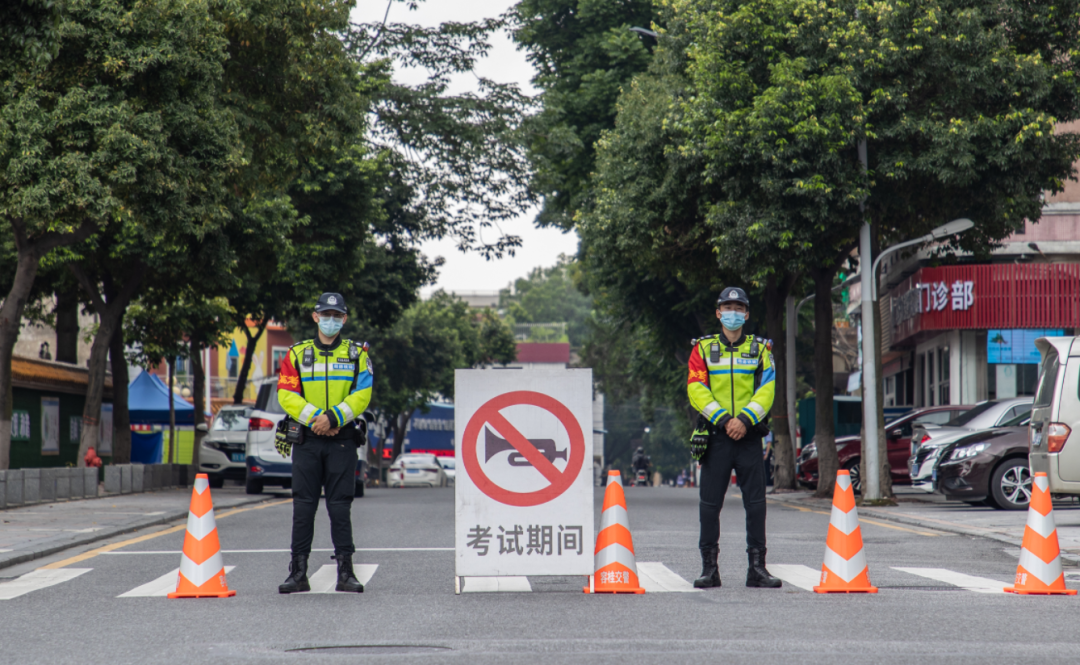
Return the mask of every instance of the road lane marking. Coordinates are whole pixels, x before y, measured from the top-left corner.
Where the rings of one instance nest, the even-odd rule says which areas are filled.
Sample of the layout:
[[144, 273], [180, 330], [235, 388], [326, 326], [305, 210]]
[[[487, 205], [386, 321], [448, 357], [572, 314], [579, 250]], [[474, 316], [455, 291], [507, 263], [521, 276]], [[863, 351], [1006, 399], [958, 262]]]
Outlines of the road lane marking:
[[820, 583], [821, 576], [821, 572], [804, 565], [768, 564], [768, 570], [772, 575], [779, 578], [785, 582], [794, 586], [809, 591], [813, 591], [813, 587]]
[[642, 588], [651, 593], [662, 592], [699, 592], [692, 585], [676, 573], [668, 568], [661, 562], [638, 562], [637, 565], [639, 582]]
[[10, 600], [31, 592], [68, 581], [92, 570], [88, 568], [72, 568], [61, 570], [47, 570], [39, 569], [32, 571], [10, 581], [0, 583], [0, 600]]
[[[176, 590], [180, 569], [178, 568], [152, 581], [137, 587], [116, 597], [118, 598], [137, 597], [167, 597], [168, 594]], [[227, 576], [236, 567], [234, 566], [224, 566], [224, 571]]]
[[971, 591], [979, 593], [1004, 593], [1004, 588], [1008, 583], [981, 577], [973, 576], [941, 568], [892, 567], [892, 569], [956, 586]]
[[[183, 524], [159, 531], [97, 548], [72, 557], [43, 566], [37, 570], [54, 570], [64, 568], [70, 565], [88, 560], [102, 554], [109, 552], [131, 545], [143, 542], [166, 535], [186, 530], [186, 520]], [[215, 516], [219, 519], [244, 512], [291, 503], [291, 499], [280, 501], [272, 501], [248, 507], [234, 509]]]
[[[309, 578], [311, 593], [336, 593], [337, 571], [337, 564], [328, 564], [323, 566]], [[358, 581], [366, 587], [369, 583], [378, 568], [378, 564], [355, 564], [354, 573]]]
[[462, 593], [514, 592], [531, 592], [532, 588], [526, 576], [514, 576], [492, 577], [478, 576], [476, 577], [462, 577], [463, 586]]
[[[955, 534], [935, 533], [930, 531], [904, 527], [894, 524], [887, 523], [873, 519], [860, 516], [860, 524], [867, 524], [911, 533], [927, 537], [933, 537], [946, 536]], [[809, 512], [824, 515], [831, 515], [831, 512], [814, 509], [773, 499], [767, 499], [767, 502], [798, 510], [801, 512]]]
[[[454, 547], [431, 547], [429, 548], [356, 548], [355, 552], [406, 552], [417, 551], [421, 552], [430, 551], [454, 551]], [[182, 550], [152, 550], [148, 551], [114, 551], [102, 552], [102, 554], [113, 555], [138, 555], [171, 554], [176, 555], [181, 554]], [[240, 549], [236, 550], [222, 550], [222, 554], [263, 553], [291, 553], [291, 549]], [[333, 548], [314, 548], [311, 552], [333, 552]]]

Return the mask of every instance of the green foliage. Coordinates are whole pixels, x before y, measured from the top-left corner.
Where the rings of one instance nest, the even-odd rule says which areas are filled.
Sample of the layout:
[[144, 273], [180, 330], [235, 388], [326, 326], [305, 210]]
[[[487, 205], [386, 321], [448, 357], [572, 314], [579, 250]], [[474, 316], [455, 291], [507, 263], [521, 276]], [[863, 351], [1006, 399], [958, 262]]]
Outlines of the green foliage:
[[645, 69], [651, 56], [632, 26], [650, 28], [657, 15], [651, 0], [521, 0], [510, 12], [515, 28], [515, 40], [524, 48], [537, 71], [534, 84], [542, 90], [543, 110], [529, 128], [529, 155], [534, 167], [533, 188], [545, 201], [537, 223], [572, 229], [576, 212], [587, 207], [591, 196], [590, 176], [594, 168], [594, 146], [603, 131], [613, 127], [616, 113], [615, 102], [623, 85], [635, 74]]
[[189, 293], [187, 298], [165, 303], [159, 299], [162, 294], [152, 293], [131, 305], [125, 317], [124, 336], [129, 345], [127, 357], [129, 362], [138, 366], [150, 368], [162, 361], [186, 358], [204, 348], [224, 343], [232, 329], [232, 311], [224, 298], [208, 300]]
[[59, 47], [58, 33], [61, 17], [61, 3], [56, 0], [9, 0], [0, 6], [0, 68], [6, 69], [29, 65], [44, 65], [54, 57]]
[[507, 289], [500, 291], [500, 307], [510, 324], [521, 323], [566, 323], [566, 338], [560, 338], [546, 328], [531, 329], [527, 342], [569, 342], [572, 348], [577, 349], [584, 343], [587, 332], [587, 321], [591, 313], [591, 299], [582, 293], [578, 285], [582, 277], [579, 264], [571, 258], [563, 255], [557, 264], [548, 268], [534, 268], [527, 277], [517, 279], [514, 284], [513, 294]]

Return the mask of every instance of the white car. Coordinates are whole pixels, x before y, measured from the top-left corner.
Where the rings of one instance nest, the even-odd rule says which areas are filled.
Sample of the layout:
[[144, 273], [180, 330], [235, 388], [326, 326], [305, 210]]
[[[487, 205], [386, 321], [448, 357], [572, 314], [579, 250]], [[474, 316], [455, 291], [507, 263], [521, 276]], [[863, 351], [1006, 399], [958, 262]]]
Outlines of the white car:
[[250, 414], [252, 407], [248, 405], [228, 405], [222, 407], [209, 426], [202, 424], [198, 426], [198, 430], [206, 433], [201, 445], [199, 460], [200, 472], [208, 474], [210, 486], [214, 488], [223, 487], [225, 479], [245, 481], [246, 471], [246, 457], [245, 453]]
[[409, 454], [401, 454], [388, 469], [388, 486], [393, 487], [419, 486], [434, 487], [441, 487], [447, 485], [447, 477], [435, 455], [429, 454]]
[[437, 456], [437, 461], [442, 468], [447, 480], [447, 484], [452, 486], [454, 484], [456, 476], [456, 462], [455, 457]]

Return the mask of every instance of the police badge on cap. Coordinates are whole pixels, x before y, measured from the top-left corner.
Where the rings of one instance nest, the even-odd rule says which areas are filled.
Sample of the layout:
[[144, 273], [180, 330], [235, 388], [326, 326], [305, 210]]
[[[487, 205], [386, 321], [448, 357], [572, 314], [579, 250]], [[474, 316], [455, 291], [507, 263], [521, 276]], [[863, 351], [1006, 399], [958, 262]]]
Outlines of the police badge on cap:
[[725, 303], [732, 302], [737, 302], [749, 307], [749, 300], [744, 290], [737, 287], [730, 287], [724, 289], [721, 293], [721, 295], [717, 302], [717, 307]]
[[320, 312], [330, 310], [341, 312], [347, 314], [347, 307], [341, 294], [328, 292], [321, 295], [315, 308], [314, 312]]

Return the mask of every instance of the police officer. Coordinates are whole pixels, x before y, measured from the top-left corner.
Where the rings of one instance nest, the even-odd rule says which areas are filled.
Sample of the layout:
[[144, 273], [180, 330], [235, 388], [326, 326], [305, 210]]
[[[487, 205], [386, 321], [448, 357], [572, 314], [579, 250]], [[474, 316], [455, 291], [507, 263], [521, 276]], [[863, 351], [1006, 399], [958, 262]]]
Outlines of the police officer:
[[774, 400], [775, 373], [768, 341], [742, 332], [749, 317], [749, 300], [741, 287], [724, 288], [718, 300], [716, 314], [723, 327], [722, 334], [697, 340], [689, 361], [688, 393], [691, 405], [702, 414], [691, 442], [693, 456], [701, 461], [700, 494], [700, 548], [703, 568], [702, 575], [693, 583], [696, 588], [720, 587], [718, 565], [719, 518], [731, 472], [735, 470], [746, 514], [748, 569], [746, 587], [781, 587], [781, 581], [769, 574], [765, 567], [766, 544], [765, 540], [765, 478], [762, 460], [762, 425]]
[[354, 497], [358, 457], [355, 420], [360, 417], [370, 402], [373, 370], [367, 354], [367, 345], [341, 339], [339, 333], [347, 318], [347, 308], [340, 293], [323, 293], [311, 315], [318, 326], [318, 339], [304, 341], [291, 347], [282, 363], [278, 385], [278, 399], [289, 418], [300, 424], [301, 442], [292, 446], [292, 474], [293, 516], [290, 575], [278, 590], [284, 594], [310, 590], [307, 568], [314, 532], [314, 520], [320, 495], [324, 489], [338, 571], [336, 590], [361, 593], [365, 589], [355, 576], [352, 564], [354, 548], [351, 520], [351, 505]]

